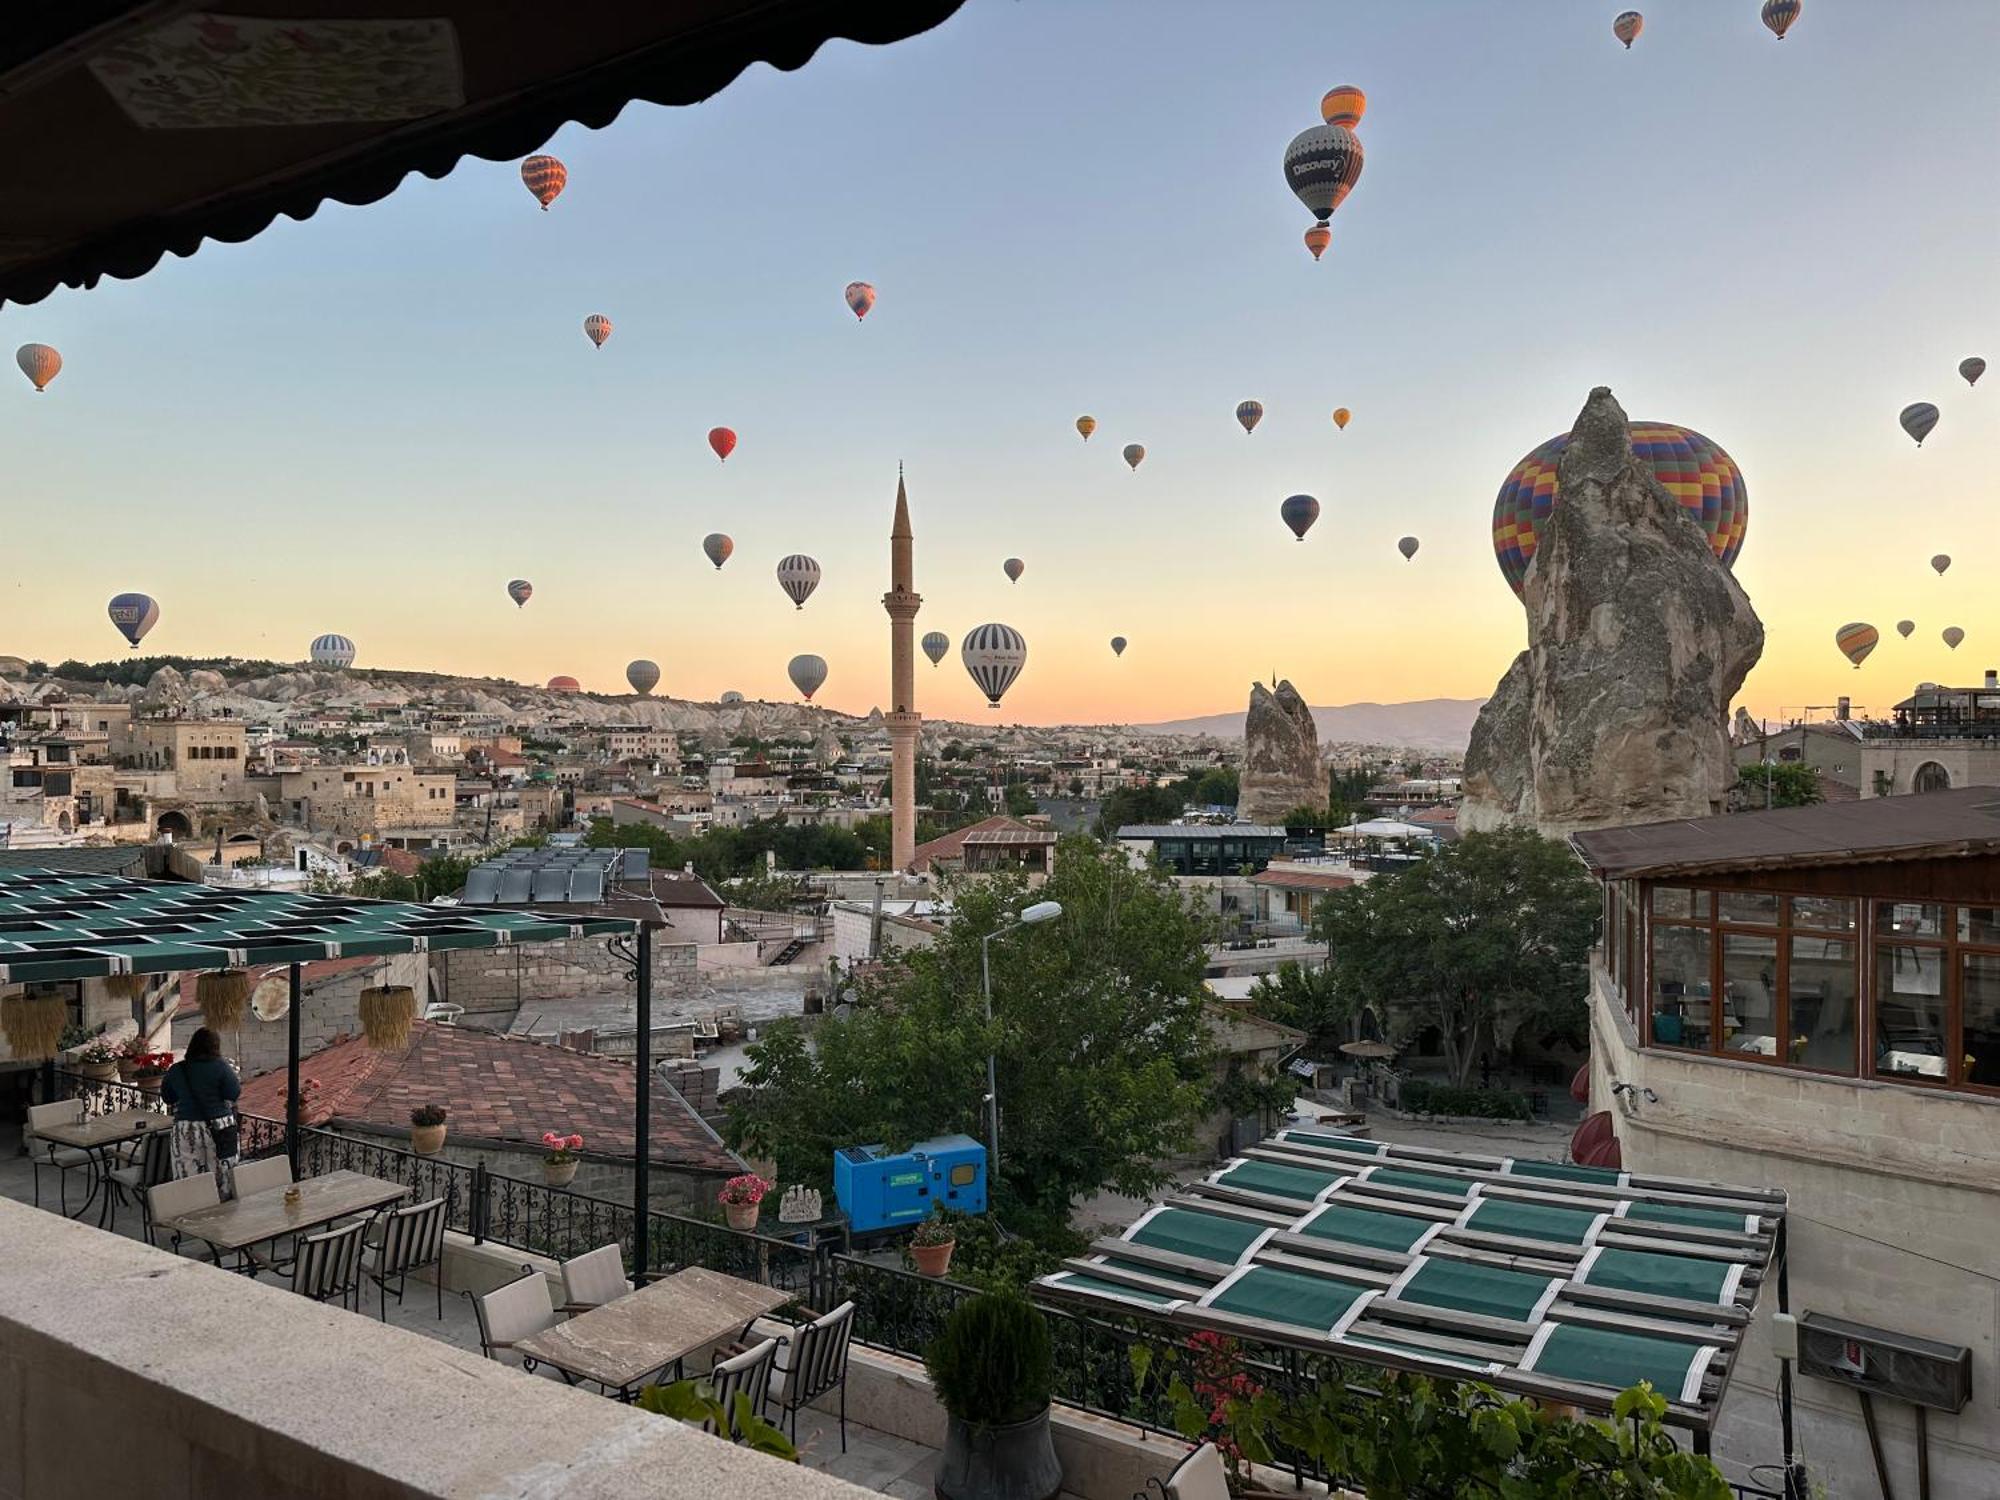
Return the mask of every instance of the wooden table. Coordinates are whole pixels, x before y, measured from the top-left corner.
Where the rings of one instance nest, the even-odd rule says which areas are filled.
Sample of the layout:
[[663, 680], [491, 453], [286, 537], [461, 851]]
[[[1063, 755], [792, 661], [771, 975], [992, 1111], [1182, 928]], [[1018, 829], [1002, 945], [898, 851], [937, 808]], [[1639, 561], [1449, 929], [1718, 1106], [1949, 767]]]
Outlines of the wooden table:
[[401, 1199], [411, 1190], [403, 1184], [343, 1169], [298, 1182], [300, 1200], [295, 1206], [284, 1203], [285, 1187], [275, 1187], [158, 1222], [183, 1237], [199, 1239], [209, 1244], [218, 1255], [246, 1250], [256, 1245], [319, 1228], [340, 1219], [369, 1213]]
[[89, 1209], [92, 1199], [100, 1198], [99, 1227], [107, 1225], [114, 1196], [109, 1174], [115, 1165], [110, 1156], [117, 1146], [159, 1131], [170, 1130], [172, 1122], [167, 1115], [151, 1110], [134, 1108], [111, 1112], [91, 1119], [41, 1127], [35, 1133], [39, 1139], [86, 1152], [90, 1159], [90, 1191], [72, 1218], [81, 1218]]
[[794, 1300], [794, 1294], [696, 1267], [684, 1269], [514, 1344], [519, 1353], [626, 1397], [641, 1383], [690, 1355], [738, 1335], [752, 1320]]

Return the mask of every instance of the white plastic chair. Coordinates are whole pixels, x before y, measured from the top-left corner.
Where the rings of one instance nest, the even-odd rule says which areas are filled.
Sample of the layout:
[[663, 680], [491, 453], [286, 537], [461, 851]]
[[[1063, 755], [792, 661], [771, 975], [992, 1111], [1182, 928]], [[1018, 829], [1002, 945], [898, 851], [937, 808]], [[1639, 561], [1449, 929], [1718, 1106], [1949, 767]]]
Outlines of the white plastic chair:
[[582, 1313], [628, 1294], [634, 1289], [627, 1278], [621, 1248], [614, 1242], [566, 1261], [561, 1266], [564, 1293], [563, 1314]]

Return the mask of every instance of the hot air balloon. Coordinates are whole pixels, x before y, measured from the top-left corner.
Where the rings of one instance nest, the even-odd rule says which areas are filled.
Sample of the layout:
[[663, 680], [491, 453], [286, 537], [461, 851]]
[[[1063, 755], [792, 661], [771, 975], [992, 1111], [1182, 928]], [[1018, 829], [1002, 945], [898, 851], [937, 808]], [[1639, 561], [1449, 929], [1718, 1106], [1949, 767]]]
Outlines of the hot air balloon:
[[518, 607], [524, 607], [533, 593], [533, 585], [525, 579], [514, 579], [507, 584], [506, 591]]
[[704, 537], [701, 547], [709, 560], [718, 571], [733, 553], [733, 540], [728, 535], [720, 533], [711, 533]]
[[1905, 619], [1897, 622], [1895, 629], [1903, 639], [1908, 639], [1915, 630], [1915, 621]]
[[722, 693], [717, 702], [723, 706], [739, 705], [745, 702], [745, 697], [740, 691], [730, 690]]
[[1406, 560], [1412, 559], [1419, 549], [1420, 545], [1419, 539], [1413, 536], [1404, 536], [1397, 543], [1398, 550]]
[[808, 702], [827, 677], [827, 665], [823, 658], [809, 654], [802, 654], [792, 658], [788, 666], [788, 674], [792, 683]]
[[1323, 224], [1315, 224], [1307, 229], [1304, 234], [1304, 242], [1315, 261], [1319, 260], [1330, 244], [1331, 238], [1330, 228]]
[[1358, 138], [1345, 126], [1325, 124], [1303, 131], [1287, 145], [1283, 163], [1287, 184], [1316, 220], [1316, 227], [1327, 228], [1329, 219], [1352, 190], [1361, 175], [1364, 154]]
[[596, 347], [601, 348], [611, 335], [613, 327], [611, 320], [602, 314], [594, 314], [585, 318], [583, 326], [586, 335]]
[[313, 639], [309, 649], [309, 656], [312, 664], [343, 669], [351, 666], [356, 656], [356, 648], [351, 639], [339, 634], [325, 634]]
[[1246, 400], [1238, 404], [1235, 412], [1236, 418], [1247, 434], [1252, 433], [1262, 418], [1265, 412], [1262, 403], [1254, 400]]
[[1802, 0], [1765, 0], [1761, 10], [1761, 19], [1780, 41], [1784, 39], [1786, 32], [1798, 17], [1802, 9]]
[[1020, 558], [1009, 557], [1003, 564], [1003, 570], [1012, 582], [1018, 583], [1026, 567]]
[[1127, 444], [1122, 451], [1122, 456], [1129, 467], [1135, 471], [1146, 456], [1146, 450], [1142, 444]]
[[1930, 560], [1930, 564], [1936, 573], [1942, 575], [1949, 569], [1952, 559], [1948, 554], [1936, 554]]
[[1942, 639], [1949, 648], [1955, 650], [1964, 638], [1965, 632], [1961, 627], [1951, 626], [1942, 630]]
[[1979, 357], [1968, 357], [1959, 363], [1958, 372], [1966, 381], [1969, 386], [1976, 385], [1977, 381], [1986, 369], [1986, 361]]
[[1316, 521], [1320, 513], [1320, 503], [1311, 495], [1295, 494], [1282, 502], [1280, 510], [1281, 518], [1294, 533], [1297, 540], [1302, 541], [1306, 533]]
[[561, 161], [551, 155], [536, 155], [525, 159], [520, 169], [523, 182], [545, 212], [565, 187], [567, 178], [566, 168]]
[[725, 461], [737, 444], [737, 436], [734, 431], [726, 427], [717, 427], [710, 430], [707, 437], [708, 443], [720, 461]]
[[1083, 415], [1076, 419], [1075, 426], [1083, 440], [1087, 442], [1099, 425], [1094, 417], [1087, 415]]
[[847, 283], [844, 293], [846, 303], [859, 321], [864, 319], [875, 303], [876, 293], [872, 284], [860, 281]]
[[557, 675], [547, 681], [546, 691], [565, 694], [574, 694], [581, 691], [580, 683], [575, 677], [566, 675]]
[[802, 609], [804, 603], [818, 586], [822, 576], [820, 565], [811, 557], [801, 554], [795, 554], [784, 557], [777, 566], [776, 575], [782, 589], [798, 608]]
[[38, 343], [26, 343], [17, 349], [16, 360], [18, 366], [31, 382], [38, 393], [43, 391], [61, 370], [62, 360], [58, 351], [51, 346]]
[[1643, 16], [1638, 11], [1626, 11], [1619, 14], [1614, 20], [1612, 28], [1616, 38], [1622, 42], [1628, 51], [1631, 47], [1633, 42], [1642, 32], [1644, 24]]
[[1327, 125], [1341, 127], [1351, 130], [1359, 124], [1366, 107], [1366, 96], [1362, 90], [1352, 85], [1337, 85], [1323, 96], [1321, 106], [1323, 120]]
[[1875, 627], [1864, 622], [1853, 622], [1840, 627], [1836, 634], [1836, 645], [1857, 669], [1874, 649], [1879, 639], [1879, 633]]
[[[1746, 537], [1748, 516], [1747, 491], [1739, 468], [1718, 445], [1690, 429], [1658, 422], [1636, 421], [1630, 424], [1632, 449], [1705, 532], [1713, 550], [1725, 566], [1733, 565]], [[1538, 526], [1545, 522], [1558, 499], [1557, 468], [1569, 437], [1565, 433], [1542, 444], [1517, 464], [1501, 487], [1493, 508], [1493, 542], [1496, 558], [1512, 590], [1520, 596], [1527, 567], [1534, 554]]]
[[967, 634], [961, 645], [961, 660], [977, 685], [988, 698], [990, 707], [997, 710], [1002, 697], [1019, 675], [1026, 662], [1027, 646], [1021, 634], [1007, 625], [988, 623], [975, 628]]
[[121, 593], [110, 600], [107, 613], [111, 621], [134, 649], [157, 622], [160, 613], [158, 604], [149, 596], [139, 593]]
[[922, 638], [921, 648], [935, 667], [950, 648], [949, 636], [940, 631], [930, 631]]
[[1110, 646], [1116, 656], [1121, 657], [1128, 643], [1124, 636], [1113, 636], [1110, 641]]
[[626, 670], [626, 679], [634, 692], [640, 695], [649, 695], [660, 680], [661, 674], [657, 664], [648, 659], [636, 659], [628, 663]]
[[1925, 402], [1918, 402], [1905, 407], [1898, 416], [1899, 423], [1920, 449], [1927, 435], [1935, 428], [1939, 419], [1939, 410], [1935, 405]]
[[1351, 419], [1351, 412], [1345, 407], [1335, 409], [1332, 415], [1332, 419], [1337, 428], [1343, 430]]

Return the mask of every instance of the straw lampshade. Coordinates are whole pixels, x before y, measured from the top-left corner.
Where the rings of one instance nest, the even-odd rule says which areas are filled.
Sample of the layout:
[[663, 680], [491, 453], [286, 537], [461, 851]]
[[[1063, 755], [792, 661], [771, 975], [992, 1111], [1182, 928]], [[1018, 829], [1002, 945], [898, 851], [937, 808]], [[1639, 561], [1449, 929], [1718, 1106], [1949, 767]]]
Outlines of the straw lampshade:
[[251, 988], [249, 972], [240, 968], [201, 973], [198, 978], [196, 999], [203, 1013], [204, 1024], [219, 1029], [234, 1029], [240, 1026], [247, 1004]]
[[359, 996], [359, 1018], [363, 1032], [369, 1044], [378, 1049], [396, 1049], [407, 1045], [416, 1010], [414, 989], [408, 985], [364, 988]]
[[34, 996], [18, 995], [0, 999], [0, 1032], [4, 1032], [12, 1057], [19, 1061], [41, 1061], [55, 1058], [67, 1016], [67, 1006], [62, 996]]
[[139, 999], [144, 995], [151, 976], [135, 973], [111, 975], [105, 981], [107, 993], [113, 997], [129, 1001]]

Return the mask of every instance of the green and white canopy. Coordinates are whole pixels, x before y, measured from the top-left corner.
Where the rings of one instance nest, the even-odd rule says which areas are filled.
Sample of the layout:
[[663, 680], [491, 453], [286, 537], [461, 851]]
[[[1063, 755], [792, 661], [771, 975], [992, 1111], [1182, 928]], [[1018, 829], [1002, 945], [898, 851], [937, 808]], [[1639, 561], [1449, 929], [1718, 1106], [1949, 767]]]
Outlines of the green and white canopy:
[[1512, 1391], [1607, 1411], [1619, 1391], [1644, 1380], [1669, 1400], [1672, 1420], [1697, 1429], [1710, 1425], [1777, 1245], [1785, 1208], [1783, 1193], [1562, 1164], [1392, 1146], [1319, 1128], [1285, 1130], [1144, 1215], [1129, 1230], [1036, 1284], [1046, 1296], [1238, 1335], [1248, 1340], [1459, 1379], [1476, 1378]]
[[345, 896], [221, 890], [200, 885], [33, 869], [0, 871], [0, 984], [181, 971], [549, 941], [596, 934], [630, 933], [636, 925], [631, 919], [546, 914], [529, 911], [356, 899]]

